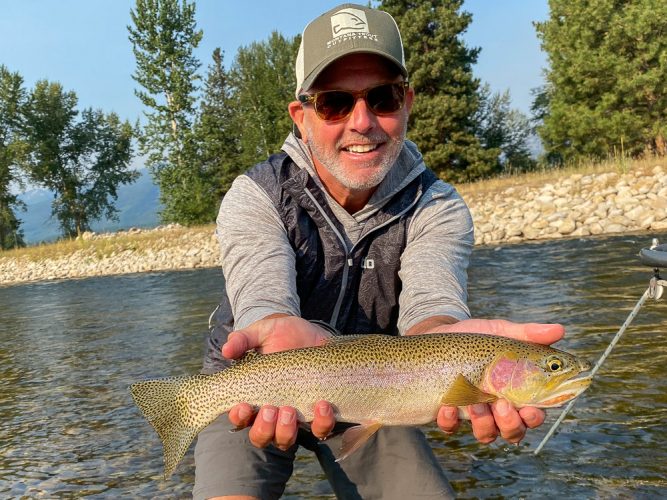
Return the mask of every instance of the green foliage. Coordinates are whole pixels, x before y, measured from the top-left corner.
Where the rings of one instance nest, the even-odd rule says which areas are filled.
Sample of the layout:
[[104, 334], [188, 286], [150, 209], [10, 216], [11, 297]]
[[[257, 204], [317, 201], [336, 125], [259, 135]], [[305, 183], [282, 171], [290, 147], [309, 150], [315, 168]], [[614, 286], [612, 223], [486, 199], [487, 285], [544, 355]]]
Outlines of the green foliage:
[[293, 100], [296, 83], [294, 72], [294, 63], [300, 40], [296, 38], [289, 40], [274, 31], [266, 42], [256, 42], [247, 47], [240, 47], [230, 72], [230, 84], [232, 91], [231, 106], [232, 120], [239, 135], [239, 160], [247, 167], [275, 153], [279, 150], [292, 127], [292, 122], [287, 110], [288, 103]]
[[[240, 137], [239, 131], [234, 129], [231, 110], [232, 106], [232, 98], [229, 83], [229, 77], [223, 65], [223, 52], [217, 47], [212, 54], [213, 63], [209, 66], [207, 78], [205, 84], [205, 90], [201, 105], [199, 118], [196, 124], [195, 131], [199, 148], [199, 156], [202, 169], [205, 173], [212, 191], [211, 200], [221, 200], [242, 167], [237, 161], [239, 157]], [[210, 202], [211, 219], [214, 219], [217, 212], [218, 204]]]
[[21, 76], [17, 73], [12, 73], [4, 66], [0, 64], [0, 249], [6, 249], [24, 245], [22, 232], [18, 229], [20, 222], [17, 218], [14, 209], [23, 207], [16, 195], [11, 191], [11, 183], [18, 183], [19, 179], [15, 167], [16, 161], [21, 149], [21, 144], [17, 137], [17, 132], [21, 124], [21, 108], [25, 100], [25, 93]]
[[254, 164], [279, 151], [292, 126], [292, 122], [287, 110], [287, 105], [292, 99], [295, 87], [294, 62], [300, 38], [287, 39], [275, 31], [266, 42], [256, 42], [239, 50], [228, 73], [222, 65], [223, 57], [218, 48], [213, 55], [213, 64], [209, 67], [204, 96], [201, 107], [201, 115], [197, 125], [197, 135], [203, 167], [217, 190], [219, 200], [229, 188], [234, 178]]
[[548, 153], [565, 161], [584, 157], [603, 158], [621, 153], [636, 156], [648, 150], [661, 155], [666, 154], [665, 139], [667, 135], [667, 39], [665, 31], [667, 24], [667, 3], [662, 0], [599, 0], [595, 2], [580, 0], [550, 0], [550, 15], [547, 21], [535, 25], [549, 60], [549, 68], [546, 74], [547, 84], [536, 96], [542, 101], [534, 107], [542, 112], [543, 123], [538, 129]]
[[478, 88], [480, 82], [472, 76], [472, 66], [476, 61], [479, 50], [466, 48], [460, 36], [471, 22], [471, 14], [460, 11], [462, 0], [438, 0], [420, 1], [398, 0], [382, 0], [381, 7], [395, 18], [400, 28], [405, 49], [406, 62], [412, 87], [417, 91], [409, 126], [409, 136], [419, 145], [427, 165], [444, 178], [454, 181], [472, 180], [492, 174], [498, 167], [499, 148], [484, 149], [476, 136], [475, 114], [479, 106]]
[[43, 81], [38, 82], [30, 94], [23, 110], [22, 140], [25, 150], [19, 161], [27, 173], [31, 181], [53, 191], [55, 196], [51, 211], [57, 219], [65, 236], [76, 236], [89, 229], [91, 222], [105, 216], [112, 219], [117, 212], [112, 202], [117, 199], [117, 185], [133, 182], [138, 176], [138, 172], [128, 170], [132, 154], [131, 140], [134, 133], [129, 122], [122, 123], [114, 113], [107, 115], [98, 110], [86, 109], [81, 114], [81, 118], [77, 121], [77, 98], [74, 92], [65, 92], [60, 84]]
[[147, 162], [160, 188], [161, 198], [164, 208], [161, 217], [165, 221], [189, 224], [210, 220], [210, 194], [209, 185], [199, 164], [193, 131], [199, 62], [192, 52], [202, 39], [202, 31], [196, 29], [195, 4], [176, 0], [136, 0], [136, 7], [131, 13], [133, 26], [128, 26], [129, 38], [132, 44], [137, 66], [133, 77], [143, 89], [135, 92], [145, 106], [153, 111], [146, 113], [147, 123], [139, 139], [140, 153], [147, 155]]
[[501, 153], [499, 160], [504, 172], [528, 171], [535, 167], [535, 162], [531, 157], [527, 144], [531, 132], [530, 119], [519, 111], [511, 108], [511, 101], [509, 92], [491, 94], [490, 88], [487, 83], [480, 90], [480, 106], [476, 115], [477, 127], [477, 135], [484, 149], [499, 149]]

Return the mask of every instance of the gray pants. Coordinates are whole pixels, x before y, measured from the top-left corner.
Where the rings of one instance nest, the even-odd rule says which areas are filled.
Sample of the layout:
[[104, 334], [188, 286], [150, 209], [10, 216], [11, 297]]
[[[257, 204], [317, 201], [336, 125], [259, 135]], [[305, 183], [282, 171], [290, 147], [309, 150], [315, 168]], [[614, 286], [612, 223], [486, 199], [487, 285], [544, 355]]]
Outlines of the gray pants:
[[280, 498], [293, 471], [293, 463], [298, 446], [303, 446], [315, 453], [337, 497], [343, 499], [434, 499], [453, 498], [453, 492], [424, 435], [418, 429], [409, 427], [388, 427], [380, 429], [366, 444], [339, 463], [334, 462], [341, 443], [341, 433], [321, 442], [307, 431], [300, 431], [296, 445], [284, 452], [272, 446], [259, 450], [248, 441], [248, 429], [236, 432], [230, 432], [233, 428], [225, 414], [219, 417], [199, 434], [195, 450], [196, 475], [193, 495], [195, 500], [225, 495], [250, 495], [264, 500]]

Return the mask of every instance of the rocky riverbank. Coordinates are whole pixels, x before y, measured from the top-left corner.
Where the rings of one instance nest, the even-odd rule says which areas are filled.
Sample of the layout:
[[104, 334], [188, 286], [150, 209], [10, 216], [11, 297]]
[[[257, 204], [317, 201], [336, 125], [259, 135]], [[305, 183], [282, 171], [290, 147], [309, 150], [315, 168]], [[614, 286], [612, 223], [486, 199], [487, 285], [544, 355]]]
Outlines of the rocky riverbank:
[[538, 187], [512, 186], [490, 195], [476, 195], [473, 188], [470, 194], [464, 196], [471, 210], [475, 223], [475, 244], [515, 243], [520, 241], [644, 231], [667, 231], [667, 174], [661, 166], [655, 166], [648, 171], [642, 169], [622, 174], [614, 172], [587, 175], [573, 174]]
[[[497, 244], [546, 239], [644, 231], [649, 232], [663, 232], [667, 230], [667, 174], [661, 166], [654, 166], [649, 169], [639, 169], [626, 173], [577, 174], [563, 175], [554, 181], [532, 186], [518, 182], [491, 191], [479, 189], [474, 184], [461, 189], [475, 220], [476, 244]], [[219, 255], [213, 225], [194, 228], [170, 225], [150, 230], [135, 229], [111, 234], [85, 233], [79, 240], [0, 253], [0, 285], [46, 280], [77, 278], [94, 276], [219, 266]]]

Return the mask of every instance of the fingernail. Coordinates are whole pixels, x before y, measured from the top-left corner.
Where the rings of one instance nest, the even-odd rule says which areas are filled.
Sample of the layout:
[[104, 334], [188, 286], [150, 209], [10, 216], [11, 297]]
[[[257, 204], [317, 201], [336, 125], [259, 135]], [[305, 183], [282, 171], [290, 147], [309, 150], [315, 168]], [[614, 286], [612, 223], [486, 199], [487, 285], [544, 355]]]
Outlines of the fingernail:
[[495, 410], [500, 416], [504, 417], [508, 415], [511, 409], [509, 404], [506, 400], [502, 399], [501, 399], [499, 400], [498, 400], [495, 406]]
[[288, 425], [292, 423], [294, 421], [295, 415], [293, 412], [289, 411], [281, 411], [280, 414], [280, 423], [284, 425]]
[[269, 422], [270, 423], [274, 421], [276, 416], [276, 409], [272, 408], [266, 408], [262, 410], [262, 418], [265, 422]]
[[330, 416], [332, 412], [331, 407], [328, 405], [322, 405], [318, 407], [318, 412], [320, 416]]
[[449, 419], [453, 419], [457, 417], [458, 415], [458, 409], [456, 408], [445, 408], [444, 410], [444, 414], [445, 418]]
[[487, 414], [487, 405], [485, 404], [473, 404], [471, 408], [472, 413], [476, 416], [483, 416]]
[[246, 420], [250, 418], [252, 414], [252, 411], [245, 407], [243, 407], [239, 409], [238, 414], [238, 418], [242, 420]]
[[537, 421], [537, 417], [535, 413], [526, 413], [528, 414], [522, 415], [524, 422], [528, 423], [532, 423]]

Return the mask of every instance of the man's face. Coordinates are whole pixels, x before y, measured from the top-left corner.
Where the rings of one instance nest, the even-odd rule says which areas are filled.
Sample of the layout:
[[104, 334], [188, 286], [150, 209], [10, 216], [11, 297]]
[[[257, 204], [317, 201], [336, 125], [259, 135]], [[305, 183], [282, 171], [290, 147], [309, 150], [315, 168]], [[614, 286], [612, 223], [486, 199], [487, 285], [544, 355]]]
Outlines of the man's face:
[[[408, 118], [413, 98], [413, 91], [409, 88], [403, 108], [389, 115], [377, 116], [368, 107], [364, 99], [357, 99], [352, 113], [345, 119], [333, 122], [325, 121], [317, 116], [313, 105], [290, 104], [290, 112], [301, 132], [302, 138], [310, 148], [317, 171], [331, 192], [342, 189], [350, 191], [362, 191], [371, 190], [379, 184], [393, 165], [401, 150], [406, 132]], [[382, 57], [369, 54], [355, 54], [342, 58], [329, 66], [318, 78], [309, 94], [325, 90], [336, 90], [359, 91], [387, 83], [401, 82], [402, 78]]]

